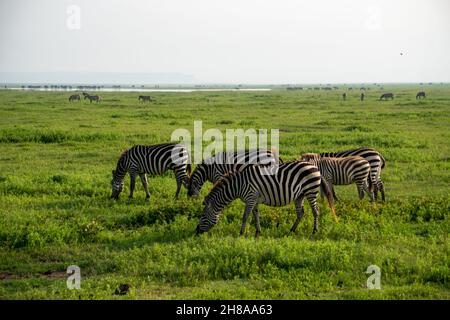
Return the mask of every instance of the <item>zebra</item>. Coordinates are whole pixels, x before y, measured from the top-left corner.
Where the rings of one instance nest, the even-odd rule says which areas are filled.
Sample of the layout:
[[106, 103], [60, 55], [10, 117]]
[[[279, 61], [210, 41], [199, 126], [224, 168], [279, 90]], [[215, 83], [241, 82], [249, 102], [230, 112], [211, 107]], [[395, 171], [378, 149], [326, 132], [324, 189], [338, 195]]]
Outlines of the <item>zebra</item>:
[[336, 152], [326, 152], [320, 153], [320, 157], [335, 157], [339, 158], [351, 156], [361, 156], [369, 162], [370, 166], [370, 177], [369, 184], [372, 184], [374, 197], [376, 201], [378, 191], [380, 191], [382, 197], [382, 201], [385, 201], [385, 192], [384, 185], [380, 177], [381, 171], [385, 166], [385, 158], [377, 150], [370, 148], [357, 148], [344, 151]]
[[361, 93], [360, 97], [360, 101], [364, 101], [365, 95], [364, 93]]
[[97, 103], [100, 102], [101, 98], [100, 96], [96, 95], [92, 95], [86, 94], [84, 97], [84, 99], [89, 99], [90, 103], [92, 103], [92, 101], [96, 101]]
[[425, 92], [423, 91], [421, 91], [417, 93], [416, 96], [416, 101], [417, 99], [426, 98]]
[[75, 101], [76, 100], [80, 101], [81, 99], [79, 94], [74, 94], [69, 97], [69, 102]]
[[138, 101], [142, 101], [143, 102], [147, 101], [148, 102], [153, 101], [152, 97], [150, 96], [146, 96], [140, 95], [138, 99]]
[[265, 166], [255, 165], [247, 166], [244, 170], [227, 174], [218, 181], [204, 200], [204, 211], [195, 230], [197, 235], [207, 231], [218, 222], [219, 215], [224, 208], [235, 199], [239, 198], [245, 203], [245, 207], [240, 234], [243, 235], [246, 227], [246, 222], [250, 213], [253, 213], [256, 229], [255, 237], [258, 237], [261, 231], [258, 207], [259, 202], [271, 206], [284, 206], [295, 201], [297, 217], [290, 231], [295, 232], [304, 212], [303, 201], [305, 196], [313, 212], [314, 218], [313, 234], [318, 231], [318, 214], [317, 197], [321, 184], [325, 190], [329, 205], [335, 218], [333, 198], [327, 184], [320, 174], [318, 168], [308, 162], [292, 161], [275, 166]]
[[370, 169], [370, 165], [367, 160], [359, 156], [351, 156], [343, 158], [321, 157], [320, 154], [309, 153], [303, 154], [299, 160], [309, 162], [314, 165], [317, 166], [321, 174], [328, 183], [334, 198], [334, 200], [338, 200], [334, 190], [334, 185], [347, 185], [353, 183], [357, 185], [358, 194], [361, 201], [364, 197], [364, 193], [365, 191], [368, 195], [372, 203], [374, 200], [374, 196], [372, 191], [373, 186], [369, 179]]
[[387, 100], [389, 97], [392, 101], [394, 98], [394, 97], [393, 93], [385, 93], [381, 95], [379, 99], [380, 100], [384, 100], [382, 99]]
[[347, 94], [345, 93], [343, 93], [342, 96], [344, 101], [346, 101]]
[[277, 154], [269, 150], [263, 149], [255, 149], [253, 150], [246, 150], [234, 152], [219, 152], [214, 156], [203, 161], [201, 164], [197, 165], [191, 176], [188, 191], [188, 196], [198, 196], [203, 185], [207, 181], [215, 183], [224, 175], [230, 172], [243, 170], [248, 164], [261, 164], [265, 165], [274, 164], [279, 160], [282, 164], [282, 160], [278, 158]]
[[139, 175], [146, 194], [146, 199], [150, 199], [150, 194], [148, 188], [147, 173], [154, 175], [161, 175], [169, 169], [174, 171], [177, 183], [177, 190], [174, 198], [177, 199], [182, 185], [188, 188], [189, 178], [191, 171], [191, 165], [189, 162], [189, 156], [187, 150], [183, 145], [174, 143], [165, 143], [162, 144], [146, 146], [142, 145], [136, 145], [122, 153], [117, 163], [116, 169], [112, 171], [112, 179], [111, 183], [112, 187], [112, 198], [117, 200], [124, 187], [124, 178], [127, 172], [130, 174], [130, 193], [129, 198], [132, 198], [135, 186], [136, 175]]

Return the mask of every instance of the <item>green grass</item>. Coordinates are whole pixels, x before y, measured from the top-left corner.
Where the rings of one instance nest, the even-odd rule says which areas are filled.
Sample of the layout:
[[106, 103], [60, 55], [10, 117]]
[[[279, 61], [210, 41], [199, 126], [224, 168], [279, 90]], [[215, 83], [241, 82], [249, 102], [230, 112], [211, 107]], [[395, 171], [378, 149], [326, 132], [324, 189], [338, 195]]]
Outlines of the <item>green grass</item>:
[[[366, 102], [358, 101], [359, 92], [349, 92], [347, 101], [341, 101], [341, 92], [303, 91], [155, 93], [156, 103], [137, 103], [138, 93], [102, 93], [103, 101], [99, 104], [67, 102], [68, 93], [50, 92], [0, 91], [0, 299], [7, 299], [319, 299], [450, 299], [449, 195], [450, 175], [450, 86], [434, 86], [426, 89], [428, 99], [416, 102], [415, 95], [419, 88], [404, 86], [384, 87], [396, 94], [395, 101], [377, 101], [381, 92], [374, 88], [366, 93]], [[151, 201], [146, 203], [144, 191], [138, 182], [134, 200], [127, 200], [128, 184], [119, 202], [110, 201], [110, 175], [121, 152], [135, 144], [153, 144], [169, 141], [172, 131], [180, 127], [193, 131], [193, 120], [203, 120], [203, 129], [252, 128], [280, 128], [280, 153], [284, 160], [294, 159], [304, 152], [335, 151], [362, 146], [372, 147], [382, 152], [388, 162], [381, 175], [386, 185], [387, 203], [374, 205], [358, 200], [355, 186], [339, 186], [335, 189], [342, 200], [335, 206], [341, 222], [335, 223], [325, 203], [320, 203], [319, 233], [312, 237], [312, 215], [309, 206], [296, 234], [290, 234], [289, 229], [295, 219], [294, 205], [278, 208], [260, 206], [262, 234], [258, 240], [253, 239], [254, 225], [248, 225], [246, 237], [238, 237], [244, 204], [237, 200], [224, 211], [218, 224], [210, 232], [199, 237], [192, 236], [202, 210], [202, 199], [187, 199], [185, 189], [178, 201], [171, 200], [177, 187], [172, 173], [150, 178]], [[81, 290], [67, 290], [64, 272], [73, 263], [81, 268]], [[381, 268], [381, 290], [365, 289], [367, 266], [375, 264]], [[112, 295], [116, 288], [123, 283], [131, 284], [130, 292], [123, 296]], [[202, 189], [202, 196], [207, 194], [210, 184]]]

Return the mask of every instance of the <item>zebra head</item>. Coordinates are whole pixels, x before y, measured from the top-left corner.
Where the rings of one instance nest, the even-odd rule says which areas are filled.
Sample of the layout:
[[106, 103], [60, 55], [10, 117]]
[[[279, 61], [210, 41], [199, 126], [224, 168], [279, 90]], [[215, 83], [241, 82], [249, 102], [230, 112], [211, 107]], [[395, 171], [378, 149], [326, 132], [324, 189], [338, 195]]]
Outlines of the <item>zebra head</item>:
[[190, 177], [188, 187], [188, 196], [193, 197], [191, 196], [198, 197], [200, 190], [204, 183], [206, 179], [206, 166], [203, 162], [202, 164], [198, 165]]
[[202, 233], [206, 232], [212, 228], [217, 223], [220, 211], [219, 213], [214, 210], [213, 207], [212, 203], [208, 200], [208, 197], [206, 197], [203, 203], [205, 206], [203, 214], [199, 220], [199, 222], [196, 228], [196, 234], [198, 235]]
[[112, 187], [112, 191], [111, 198], [117, 200], [124, 187], [124, 183], [123, 178], [116, 174], [116, 170], [113, 170], [112, 173], [112, 179], [111, 183]]

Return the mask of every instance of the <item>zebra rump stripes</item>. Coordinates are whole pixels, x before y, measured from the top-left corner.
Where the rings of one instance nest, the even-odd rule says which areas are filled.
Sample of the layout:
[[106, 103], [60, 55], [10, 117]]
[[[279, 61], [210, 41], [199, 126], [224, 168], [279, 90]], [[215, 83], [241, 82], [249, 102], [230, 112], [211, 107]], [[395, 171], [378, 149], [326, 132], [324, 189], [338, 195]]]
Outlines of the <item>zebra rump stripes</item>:
[[318, 168], [306, 162], [293, 161], [276, 166], [247, 166], [244, 170], [226, 175], [217, 182], [204, 201], [205, 208], [196, 230], [197, 234], [205, 232], [217, 223], [220, 213], [229, 203], [239, 197], [246, 204], [240, 234], [244, 233], [248, 216], [253, 213], [256, 226], [256, 237], [261, 231], [259, 217], [258, 204], [262, 203], [271, 206], [284, 206], [294, 201], [296, 208], [297, 218], [290, 231], [295, 231], [304, 213], [303, 201], [306, 196], [314, 215], [314, 223], [313, 234], [318, 230], [318, 217], [319, 213], [316, 201], [321, 183], [327, 192], [327, 198], [334, 214], [333, 196], [321, 176]]
[[163, 144], [147, 146], [139, 145], [134, 146], [130, 149], [123, 152], [117, 163], [116, 170], [112, 170], [112, 193], [111, 198], [118, 199], [119, 195], [123, 189], [124, 183], [123, 181], [127, 171], [130, 175], [130, 193], [129, 197], [132, 198], [135, 186], [136, 176], [139, 175], [146, 194], [146, 198], [151, 197], [148, 188], [147, 174], [156, 175], [160, 175], [170, 169], [174, 171], [177, 183], [177, 188], [175, 198], [177, 198], [179, 194], [182, 185], [188, 187], [191, 166], [189, 162], [189, 156], [187, 150], [182, 144]]

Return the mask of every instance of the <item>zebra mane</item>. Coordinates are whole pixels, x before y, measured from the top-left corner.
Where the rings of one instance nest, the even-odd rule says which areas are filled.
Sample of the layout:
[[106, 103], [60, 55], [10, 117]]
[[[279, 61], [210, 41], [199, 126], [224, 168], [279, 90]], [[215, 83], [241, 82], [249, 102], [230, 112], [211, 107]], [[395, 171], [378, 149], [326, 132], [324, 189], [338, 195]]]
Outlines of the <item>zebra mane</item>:
[[119, 159], [121, 159], [127, 155], [129, 151], [129, 149], [127, 149], [123, 151], [120, 156]]
[[211, 188], [210, 192], [214, 190], [217, 186], [221, 185], [225, 180], [227, 180], [232, 177], [239, 173], [239, 171], [229, 171], [223, 175], [214, 183], [212, 188]]

